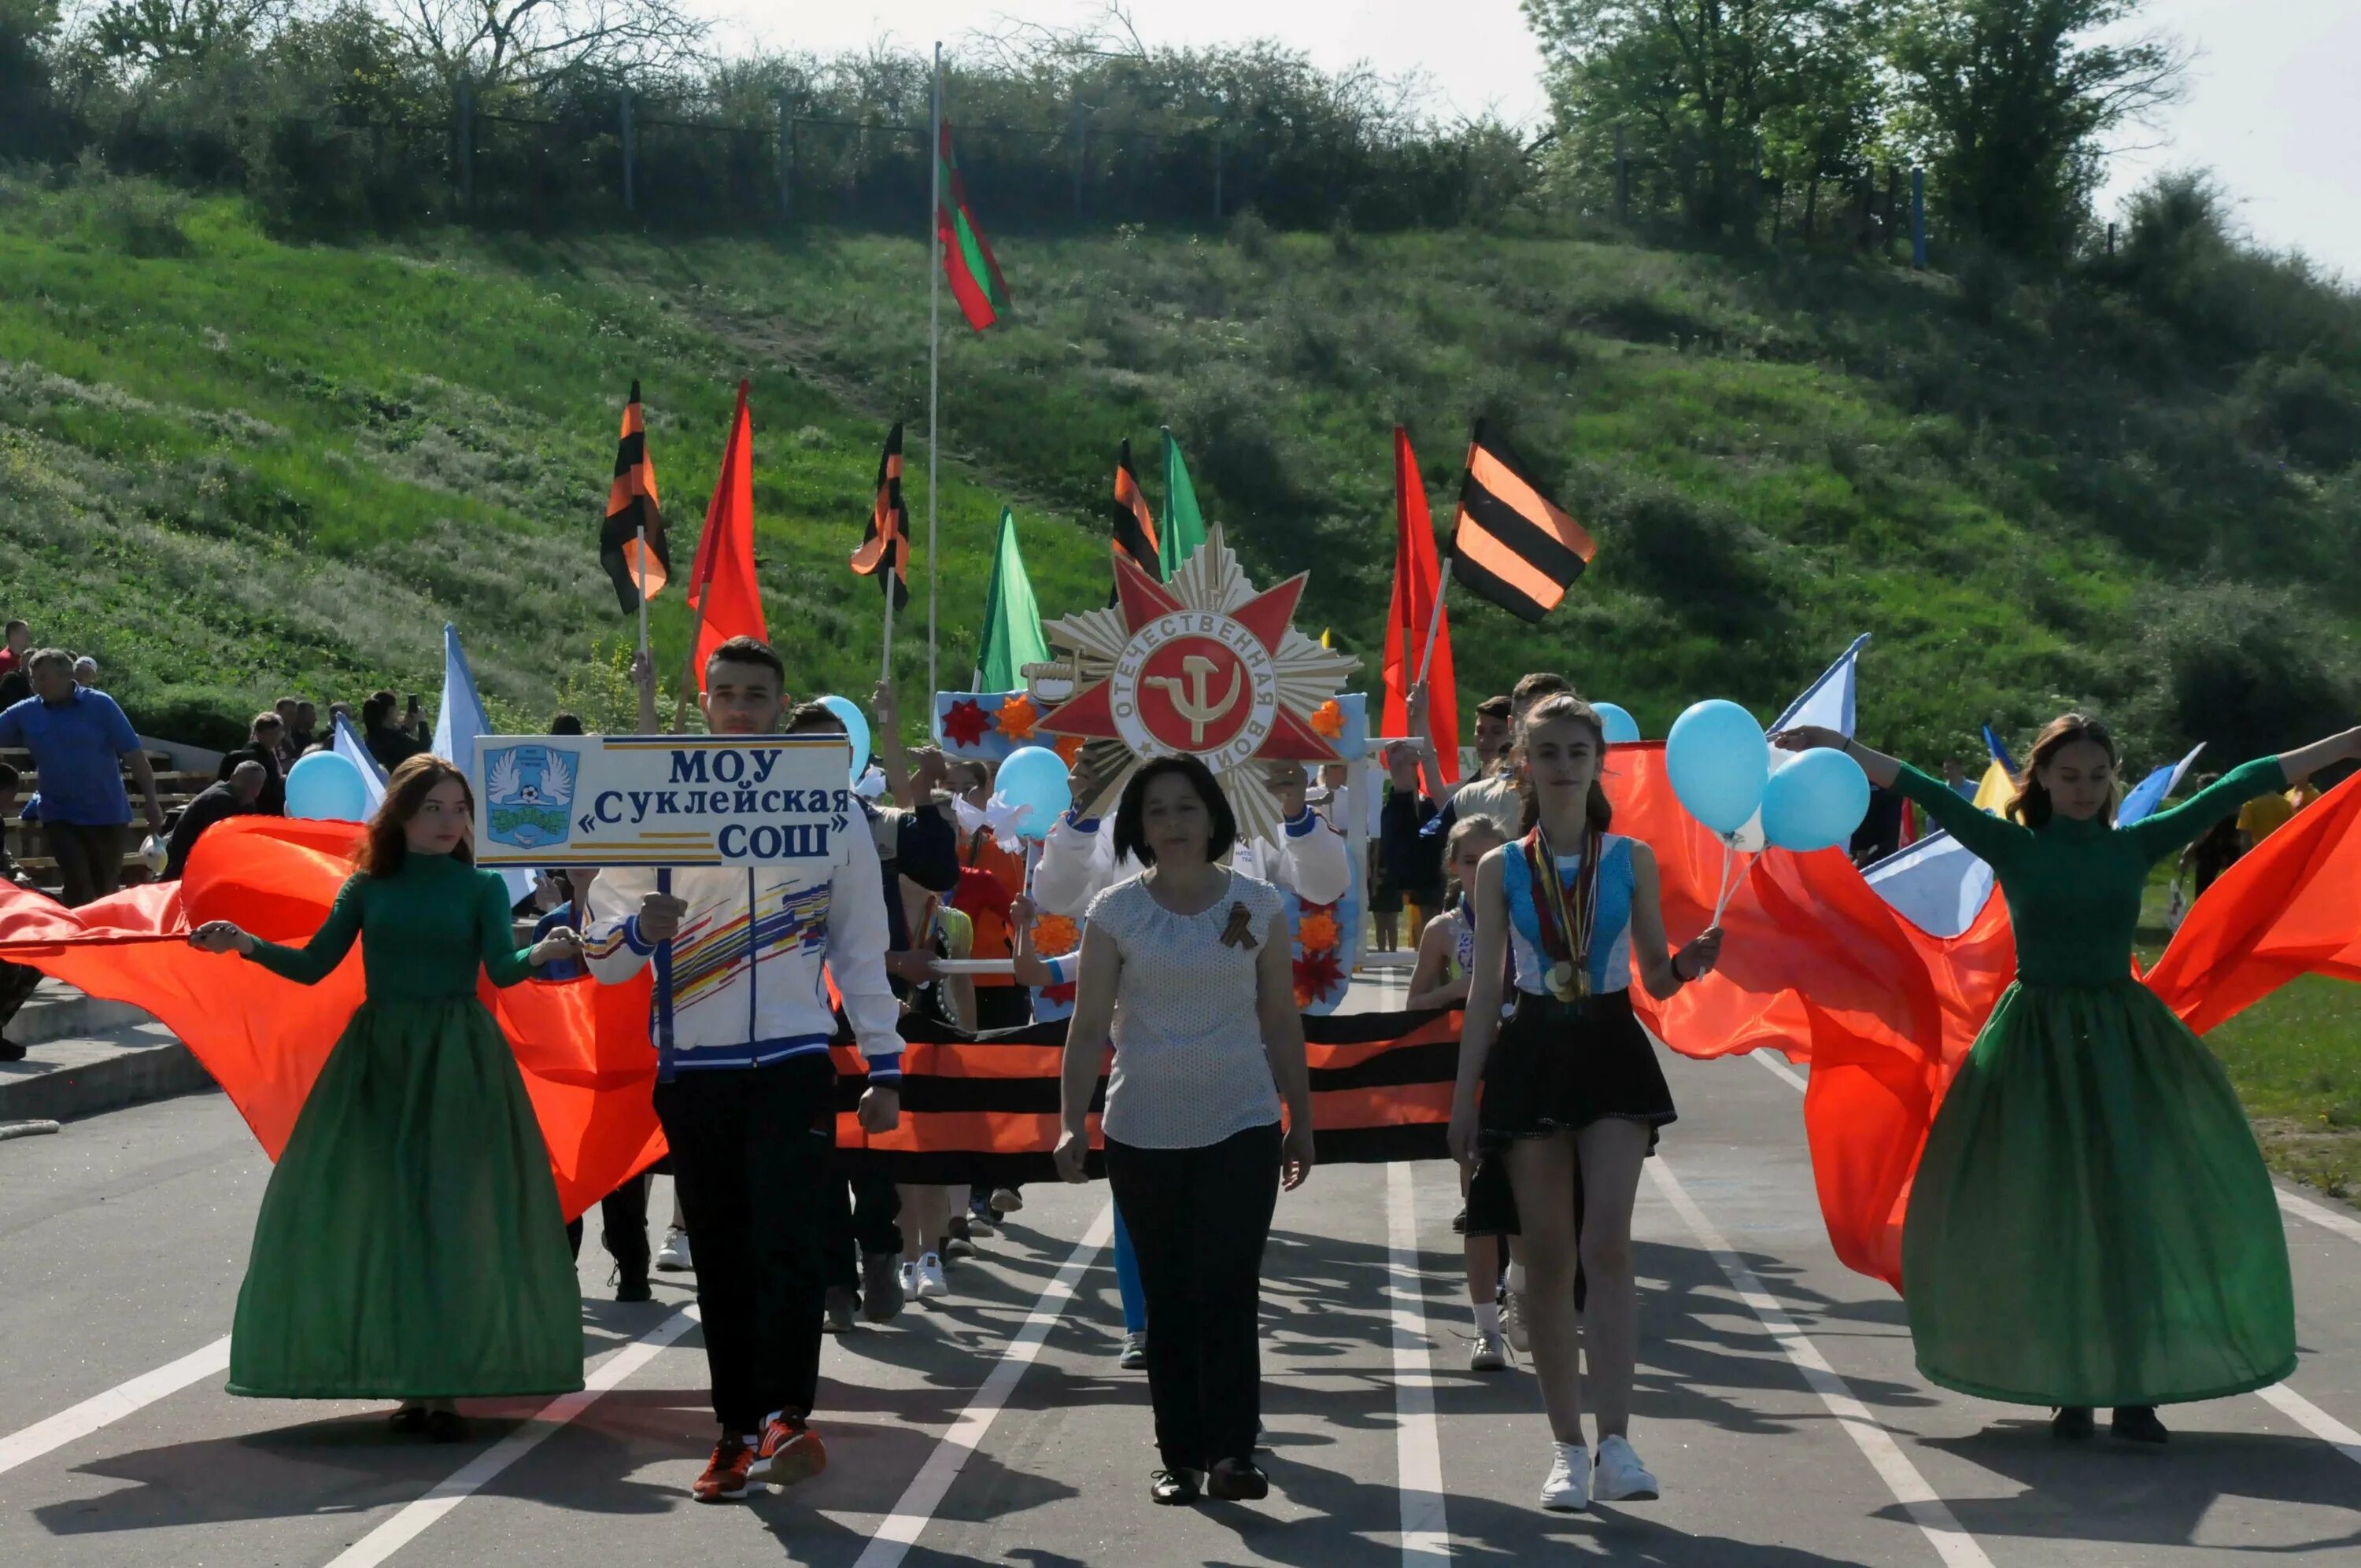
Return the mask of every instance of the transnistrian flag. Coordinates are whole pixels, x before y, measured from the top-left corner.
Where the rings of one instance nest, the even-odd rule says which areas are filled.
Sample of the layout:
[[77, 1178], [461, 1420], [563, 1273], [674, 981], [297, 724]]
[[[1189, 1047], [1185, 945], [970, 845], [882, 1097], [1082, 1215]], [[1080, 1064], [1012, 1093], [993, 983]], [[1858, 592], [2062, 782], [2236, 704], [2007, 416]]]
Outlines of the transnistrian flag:
[[966, 321], [977, 332], [994, 324], [1009, 302], [1007, 288], [990, 247], [973, 219], [951, 143], [951, 128], [947, 119], [941, 123], [939, 146], [939, 192], [937, 219], [946, 276]]
[[1455, 527], [1453, 576], [1470, 590], [1530, 621], [1537, 621], [1561, 600], [1568, 585], [1581, 574], [1597, 551], [1593, 539], [1569, 514], [1543, 494], [1537, 485], [1479, 422], [1471, 442]]
[[907, 608], [907, 567], [910, 549], [907, 513], [902, 492], [903, 426], [898, 421], [892, 428], [881, 457], [873, 510], [862, 544], [850, 560], [851, 569], [857, 575], [880, 576], [882, 590], [892, 594], [895, 609]]
[[1167, 508], [1163, 538], [1159, 553], [1163, 581], [1170, 581], [1181, 564], [1202, 548], [1205, 541], [1205, 527], [1193, 486], [1175, 438], [1169, 429], [1163, 429]]
[[[617, 454], [600, 543], [601, 562], [615, 587], [622, 612], [629, 614], [639, 610], [642, 596], [652, 599], [666, 586], [669, 576], [668, 547], [652, 459], [646, 454], [640, 385], [634, 378], [622, 417]], [[641, 542], [642, 529], [645, 541], [644, 560]]]
[[973, 689], [980, 692], [1013, 692], [1025, 687], [1024, 667], [1028, 663], [1045, 662], [1050, 657], [1035, 597], [1018, 546], [1012, 510], [1004, 509], [987, 600], [987, 613]]

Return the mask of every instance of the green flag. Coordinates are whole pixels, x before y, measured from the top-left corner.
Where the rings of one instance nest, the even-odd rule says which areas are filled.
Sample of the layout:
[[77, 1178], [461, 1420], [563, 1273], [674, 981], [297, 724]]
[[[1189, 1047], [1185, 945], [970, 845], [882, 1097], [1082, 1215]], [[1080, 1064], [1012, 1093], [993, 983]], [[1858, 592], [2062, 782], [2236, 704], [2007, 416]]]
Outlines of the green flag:
[[1049, 659], [1035, 597], [1018, 547], [1012, 511], [1005, 507], [988, 594], [986, 623], [981, 642], [974, 689], [983, 692], [1020, 691], [1025, 685], [1024, 665]]
[[1198, 551], [1205, 543], [1205, 525], [1180, 450], [1169, 429], [1163, 430], [1165, 455], [1167, 504], [1160, 557], [1164, 581], [1170, 581], [1180, 565]]

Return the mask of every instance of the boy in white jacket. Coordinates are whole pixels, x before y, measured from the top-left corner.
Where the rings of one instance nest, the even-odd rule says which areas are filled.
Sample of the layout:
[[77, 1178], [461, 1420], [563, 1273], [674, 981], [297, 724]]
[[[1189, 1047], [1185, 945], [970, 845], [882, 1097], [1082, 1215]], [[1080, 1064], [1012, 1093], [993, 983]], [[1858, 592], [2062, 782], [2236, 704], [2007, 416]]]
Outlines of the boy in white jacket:
[[[833, 1175], [836, 1073], [828, 1050], [834, 1025], [822, 964], [833, 977], [870, 1073], [860, 1118], [870, 1131], [888, 1131], [898, 1122], [899, 1008], [884, 973], [888, 927], [875, 845], [866, 831], [834, 835], [827, 865], [673, 870], [666, 893], [653, 868], [609, 869], [593, 885], [585, 936], [587, 963], [601, 982], [622, 982], [653, 962], [658, 981], [651, 1023], [660, 1058], [653, 1103], [667, 1135], [675, 1187], [695, 1245], [700, 1313], [720, 1439], [692, 1495], [709, 1503], [741, 1498], [752, 1479], [791, 1485], [825, 1468], [825, 1448], [807, 1424], [816, 1395], [824, 1313], [826, 1184]], [[769, 647], [752, 638], [727, 641], [708, 658], [703, 710], [714, 734], [775, 735], [785, 705], [783, 665]]]

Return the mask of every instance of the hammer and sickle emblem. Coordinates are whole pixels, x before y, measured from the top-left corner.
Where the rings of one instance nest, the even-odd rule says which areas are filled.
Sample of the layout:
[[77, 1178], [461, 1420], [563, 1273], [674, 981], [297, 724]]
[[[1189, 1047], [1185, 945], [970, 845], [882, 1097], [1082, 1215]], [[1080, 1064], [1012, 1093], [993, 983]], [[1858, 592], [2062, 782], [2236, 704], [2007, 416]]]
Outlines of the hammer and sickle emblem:
[[1199, 654], [1188, 654], [1182, 659], [1182, 667], [1193, 686], [1185, 697], [1182, 679], [1159, 676], [1147, 677], [1141, 684], [1163, 687], [1176, 712], [1192, 726], [1192, 744], [1202, 744], [1207, 725], [1224, 716], [1241, 699], [1244, 668], [1234, 664], [1227, 692], [1217, 704], [1208, 705], [1207, 680], [1219, 668], [1213, 660]]

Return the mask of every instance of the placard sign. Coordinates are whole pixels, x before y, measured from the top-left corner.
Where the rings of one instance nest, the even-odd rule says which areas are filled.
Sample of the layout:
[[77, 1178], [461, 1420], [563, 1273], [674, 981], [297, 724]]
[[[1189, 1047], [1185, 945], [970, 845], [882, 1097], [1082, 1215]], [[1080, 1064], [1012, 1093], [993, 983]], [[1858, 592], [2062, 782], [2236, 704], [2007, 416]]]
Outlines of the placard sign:
[[842, 834], [867, 829], [848, 784], [851, 746], [840, 734], [795, 736], [487, 736], [477, 738], [473, 784], [477, 798], [474, 849], [480, 866], [737, 866], [830, 859]]

